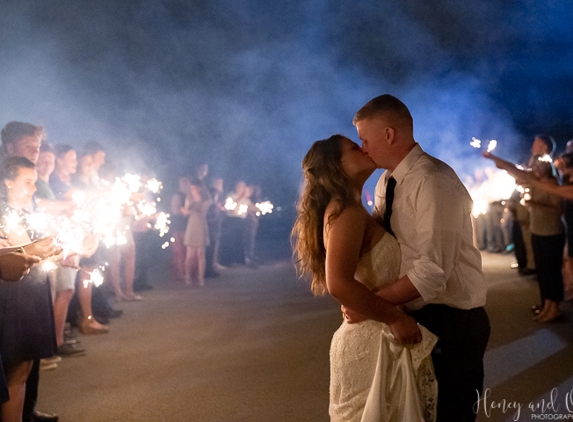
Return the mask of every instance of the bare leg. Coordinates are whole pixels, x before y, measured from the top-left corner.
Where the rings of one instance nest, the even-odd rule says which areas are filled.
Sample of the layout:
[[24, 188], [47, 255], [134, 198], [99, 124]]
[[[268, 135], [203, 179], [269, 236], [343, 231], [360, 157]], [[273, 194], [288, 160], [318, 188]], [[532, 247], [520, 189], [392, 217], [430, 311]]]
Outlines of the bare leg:
[[195, 258], [194, 249], [193, 247], [188, 246], [186, 247], [185, 270], [185, 284], [189, 286], [192, 282], [194, 270], [194, 262]]
[[86, 272], [94, 269], [92, 268], [82, 268], [86, 271], [80, 271], [80, 282], [78, 288], [78, 297], [80, 305], [81, 313], [80, 331], [84, 334], [95, 334], [108, 332], [108, 327], [101, 324], [93, 317], [91, 304], [92, 302], [92, 284], [90, 281], [89, 283], [90, 275]]
[[173, 268], [173, 273], [176, 279], [183, 280], [185, 276], [185, 268], [186, 248], [183, 243], [184, 237], [184, 232], [177, 232], [173, 234], [175, 241], [172, 245], [173, 260], [172, 264]]
[[198, 248], [194, 248], [196, 249], [197, 275], [198, 283], [200, 286], [204, 286], [205, 280], [206, 257], [205, 256], [205, 247], [200, 247]]
[[32, 361], [26, 361], [9, 368], [8, 367], [7, 378], [10, 400], [2, 405], [1, 410], [1, 417], [2, 422], [22, 422], [22, 416], [23, 408], [26, 386], [26, 382], [32, 367]]
[[134, 288], [135, 266], [135, 247], [132, 243], [131, 245], [125, 245], [122, 254], [123, 259], [124, 263], [124, 271], [125, 293], [129, 300], [133, 300], [141, 297], [135, 294], [133, 288]]
[[125, 294], [123, 292], [121, 288], [120, 280], [121, 264], [121, 253], [120, 246], [115, 245], [110, 248], [109, 277], [111, 281], [112, 285], [114, 289], [116, 300], [121, 300], [125, 298]]
[[56, 292], [56, 296], [54, 302], [54, 319], [56, 335], [57, 347], [61, 346], [64, 342], [64, 331], [67, 315], [69, 305], [74, 293], [74, 289], [64, 289]]

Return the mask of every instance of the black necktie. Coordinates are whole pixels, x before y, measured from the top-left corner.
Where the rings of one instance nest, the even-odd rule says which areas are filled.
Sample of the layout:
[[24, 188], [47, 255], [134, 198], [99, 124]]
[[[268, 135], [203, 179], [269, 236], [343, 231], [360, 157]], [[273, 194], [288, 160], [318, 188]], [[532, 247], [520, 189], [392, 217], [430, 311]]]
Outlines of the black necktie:
[[390, 177], [387, 183], [385, 197], [385, 204], [386, 206], [384, 214], [384, 220], [383, 220], [386, 231], [393, 235], [394, 234], [391, 228], [390, 220], [392, 212], [392, 206], [394, 198], [394, 191], [396, 184], [396, 179]]

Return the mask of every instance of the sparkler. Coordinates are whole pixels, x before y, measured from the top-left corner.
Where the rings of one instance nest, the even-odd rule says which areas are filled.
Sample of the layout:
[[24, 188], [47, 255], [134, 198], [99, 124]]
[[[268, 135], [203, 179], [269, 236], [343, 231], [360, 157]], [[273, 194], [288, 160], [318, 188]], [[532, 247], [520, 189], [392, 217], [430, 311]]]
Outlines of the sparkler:
[[33, 214], [24, 215], [12, 209], [7, 209], [0, 227], [5, 233], [14, 232], [22, 235], [27, 229], [33, 232], [31, 237], [52, 236], [56, 239], [56, 245], [63, 249], [64, 257], [73, 254], [80, 254], [84, 253], [83, 241], [88, 235], [100, 241], [108, 248], [114, 245], [126, 244], [130, 226], [126, 224], [124, 216], [132, 215], [136, 218], [150, 217], [155, 216], [156, 220], [152, 228], [157, 229], [161, 238], [169, 231], [169, 215], [162, 212], [158, 214], [155, 202], [146, 200], [143, 194], [139, 193], [140, 189], [144, 188], [156, 195], [162, 188], [161, 182], [156, 179], [151, 179], [143, 186], [139, 175], [127, 174], [121, 178], [116, 178], [113, 183], [102, 183], [104, 187], [95, 194], [87, 192], [77, 192], [72, 195], [74, 206], [72, 214], [55, 216], [47, 213], [45, 209], [39, 209]]
[[269, 201], [265, 201], [260, 203], [256, 203], [255, 206], [259, 210], [256, 214], [257, 216], [262, 215], [264, 215], [272, 213], [274, 207], [272, 203]]
[[237, 208], [238, 204], [230, 197], [228, 197], [225, 202], [224, 207], [226, 210], [231, 211], [235, 210]]
[[[471, 140], [470, 144], [473, 148], [480, 149], [482, 146], [482, 142], [481, 140], [474, 137], [472, 137], [472, 142]], [[489, 140], [488, 143], [487, 148], [487, 152], [492, 152], [497, 146], [498, 142], [495, 140]]]

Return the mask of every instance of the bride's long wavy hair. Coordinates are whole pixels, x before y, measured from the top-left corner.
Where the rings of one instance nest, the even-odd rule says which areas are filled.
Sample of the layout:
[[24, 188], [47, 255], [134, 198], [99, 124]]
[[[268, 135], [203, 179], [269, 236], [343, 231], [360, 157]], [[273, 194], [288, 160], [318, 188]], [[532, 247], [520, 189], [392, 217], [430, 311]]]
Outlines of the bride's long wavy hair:
[[336, 134], [325, 140], [316, 141], [311, 147], [302, 162], [304, 181], [303, 189], [297, 204], [297, 216], [291, 235], [291, 241], [293, 245], [293, 253], [295, 257], [300, 276], [311, 276], [311, 291], [316, 295], [324, 295], [327, 290], [326, 286], [325, 267], [326, 252], [323, 239], [325, 209], [332, 200], [335, 207], [326, 224], [330, 224], [332, 220], [339, 216], [344, 208], [356, 202], [356, 196], [342, 167], [341, 159], [342, 155], [342, 142], [346, 137]]

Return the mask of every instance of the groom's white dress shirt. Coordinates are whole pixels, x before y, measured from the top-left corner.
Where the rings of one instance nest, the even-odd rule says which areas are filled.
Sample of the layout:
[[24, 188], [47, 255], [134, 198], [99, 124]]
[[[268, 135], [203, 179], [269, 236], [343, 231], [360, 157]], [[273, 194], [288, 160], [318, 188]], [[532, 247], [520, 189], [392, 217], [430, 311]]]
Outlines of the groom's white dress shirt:
[[471, 217], [473, 202], [466, 189], [454, 171], [448, 165], [424, 152], [417, 143], [391, 174], [387, 171], [383, 173], [376, 187], [374, 216], [381, 220], [385, 210], [385, 190], [388, 177], [393, 176], [397, 181], [392, 209], [391, 226], [401, 248], [401, 262], [400, 277], [407, 275], [422, 297], [405, 305], [408, 310], [416, 310], [427, 304], [442, 304], [461, 309], [470, 309], [483, 306], [486, 300], [487, 285], [482, 269], [481, 253], [474, 247]]

